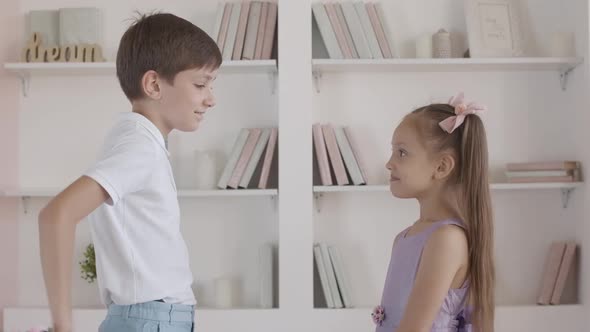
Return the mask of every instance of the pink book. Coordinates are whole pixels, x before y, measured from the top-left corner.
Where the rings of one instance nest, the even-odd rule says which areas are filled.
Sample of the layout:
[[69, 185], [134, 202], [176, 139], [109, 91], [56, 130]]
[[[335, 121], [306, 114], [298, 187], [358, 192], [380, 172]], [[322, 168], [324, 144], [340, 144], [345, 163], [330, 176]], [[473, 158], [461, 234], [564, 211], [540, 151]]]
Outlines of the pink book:
[[552, 243], [548, 254], [546, 258], [543, 274], [542, 284], [537, 303], [543, 305], [549, 304], [555, 287], [562, 259], [566, 248], [566, 244], [562, 242], [555, 242]]
[[218, 46], [220, 50], [223, 50], [224, 48], [226, 38], [229, 27], [229, 23], [232, 10], [232, 4], [230, 3], [226, 3], [225, 6], [221, 24], [221, 26], [219, 34], [217, 41]]
[[314, 124], [312, 128], [313, 132], [313, 138], [317, 161], [321, 179], [322, 185], [333, 185], [332, 181], [326, 146], [323, 135], [321, 125], [319, 124]]
[[240, 16], [237, 31], [236, 40], [234, 46], [232, 57], [232, 60], [240, 60], [241, 58], [243, 48], [245, 40], [246, 29], [250, 5], [250, 1], [242, 3], [241, 8]]
[[258, 140], [261, 134], [261, 129], [250, 129], [250, 133], [246, 142], [246, 143], [230, 179], [227, 186], [230, 188], [237, 189], [242, 176], [249, 161], [251, 157]]
[[348, 178], [344, 164], [338, 146], [334, 131], [333, 126], [329, 124], [322, 126], [322, 129], [328, 153], [334, 172], [337, 184], [340, 185], [345, 185], [349, 184]]
[[276, 29], [277, 18], [278, 12], [277, 4], [273, 3], [268, 3], [268, 12], [265, 30], [263, 39], [263, 43], [261, 59], [270, 59], [271, 57], [273, 45], [274, 37]]
[[336, 10], [337, 17], [345, 37], [346, 42], [348, 47], [352, 54], [352, 58], [359, 58], [359, 55], [353, 40], [351, 32], [345, 17], [343, 11], [341, 4], [335, 3], [333, 5]]
[[374, 3], [367, 3], [366, 6], [369, 17], [377, 38], [380, 47], [383, 54], [384, 58], [393, 58], [391, 50], [387, 41], [386, 35], [378, 15]]
[[561, 303], [561, 296], [562, 296], [566, 281], [571, 269], [572, 263], [574, 259], [577, 245], [572, 242], [568, 242], [566, 247], [555, 285], [551, 299], [550, 304], [556, 305]]
[[542, 183], [565, 182], [574, 182], [574, 175], [570, 176], [544, 176], [522, 177], [509, 177], [508, 180], [509, 183]]
[[513, 163], [507, 163], [507, 171], [534, 171], [557, 170], [572, 170], [576, 169], [580, 167], [580, 163], [576, 161], [548, 161], [544, 162], [535, 162]]
[[262, 5], [261, 14], [258, 28], [257, 33], [256, 44], [254, 58], [258, 60], [262, 58], [262, 52], [264, 41], [264, 35], [266, 27], [268, 16], [268, 12], [269, 2], [263, 2]]
[[268, 142], [263, 163], [262, 169], [258, 186], [259, 189], [266, 189], [270, 172], [271, 167], [276, 145], [278, 138], [278, 128], [273, 128]]
[[326, 3], [324, 6], [330, 22], [341, 50], [343, 54], [345, 59], [352, 59], [353, 57], [352, 53], [348, 46], [344, 32], [339, 22], [337, 12], [334, 4]]
[[353, 152], [354, 157], [361, 172], [362, 177], [366, 184], [367, 183], [368, 183], [366, 168], [365, 168], [361, 158], [360, 157], [359, 149], [357, 145], [355, 139], [354, 141], [353, 136], [349, 127], [343, 127], [345, 135], [348, 140], [350, 145]]

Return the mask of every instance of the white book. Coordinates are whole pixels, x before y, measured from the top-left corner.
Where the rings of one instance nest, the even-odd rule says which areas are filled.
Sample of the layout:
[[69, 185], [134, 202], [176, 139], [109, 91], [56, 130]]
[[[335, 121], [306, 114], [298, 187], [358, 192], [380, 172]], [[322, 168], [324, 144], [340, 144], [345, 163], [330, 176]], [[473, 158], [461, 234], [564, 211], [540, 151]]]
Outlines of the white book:
[[225, 41], [224, 48], [222, 54], [223, 60], [232, 60], [233, 51], [237, 34], [238, 25], [242, 6], [240, 2], [236, 3], [233, 3], [226, 40]]
[[355, 46], [359, 56], [362, 59], [372, 59], [372, 54], [369, 48], [360, 20], [353, 3], [349, 2], [344, 2], [340, 4], [345, 18]]
[[225, 2], [219, 2], [217, 6], [216, 17], [214, 25], [212, 30], [212, 34], [210, 36], [217, 44], [219, 41], [219, 35], [221, 27], [222, 20], [225, 6]]
[[335, 307], [331, 292], [331, 288], [330, 288], [327, 274], [326, 270], [326, 266], [323, 257], [322, 251], [319, 245], [314, 245], [314, 255], [316, 263], [317, 268], [326, 302], [328, 308], [333, 308]]
[[262, 3], [259, 1], [255, 1], [251, 3], [251, 5], [246, 29], [246, 33], [242, 55], [242, 59], [249, 60], [253, 60], [254, 58], [259, 23], [261, 16]]
[[272, 129], [266, 127], [262, 132], [260, 137], [255, 147], [251, 157], [247, 165], [244, 173], [241, 179], [239, 184], [239, 188], [247, 188], [249, 184], [259, 162], [263, 152], [268, 142]]
[[342, 7], [340, 3], [334, 3], [333, 6], [336, 11], [337, 16], [341, 26], [348, 47], [352, 54], [352, 58], [359, 58], [359, 54], [357, 51], [355, 43], [353, 41], [350, 29], [348, 24], [343, 13]]
[[274, 286], [273, 281], [273, 249], [272, 245], [268, 244], [263, 244], [259, 249], [259, 304], [261, 308], [273, 308], [273, 290]]
[[331, 259], [330, 258], [329, 252], [327, 244], [321, 242], [320, 246], [322, 254], [324, 261], [324, 265], [326, 269], [327, 276], [330, 289], [334, 303], [335, 308], [343, 308], [343, 305], [340, 292], [339, 291], [338, 286]]
[[386, 42], [389, 46], [389, 48], [391, 51], [392, 57], [396, 58], [399, 57], [399, 53], [397, 49], [398, 48], [394, 48], [393, 41], [391, 34], [391, 29], [389, 23], [389, 22], [386, 18], [384, 12], [381, 2], [376, 2], [374, 5], [378, 16], [385, 34]]
[[349, 308], [354, 307], [352, 299], [350, 290], [350, 286], [344, 272], [340, 256], [336, 248], [332, 246], [328, 247], [329, 252], [334, 268], [339, 289], [344, 303], [344, 307]]
[[101, 44], [101, 19], [100, 10], [97, 8], [59, 8], [59, 39], [61, 46], [83, 44]]
[[336, 37], [334, 30], [333, 30], [325, 9], [324, 5], [321, 3], [314, 3], [312, 6], [312, 11], [322, 38], [331, 59], [342, 59], [343, 55], [338, 43]]
[[249, 135], [249, 130], [246, 128], [242, 128], [235, 142], [230, 155], [220, 178], [218, 182], [218, 188], [222, 189], [226, 189], [231, 176], [237, 163], [243, 149], [245, 145]]
[[383, 55], [378, 42], [375, 32], [373, 28], [364, 2], [355, 2], [354, 6], [358, 15], [370, 50], [373, 58], [378, 59], [382, 59]]
[[358, 165], [352, 149], [350, 144], [342, 127], [335, 127], [334, 129], [336, 138], [340, 152], [344, 161], [346, 167], [354, 185], [360, 185], [367, 184], [363, 178], [359, 165]]

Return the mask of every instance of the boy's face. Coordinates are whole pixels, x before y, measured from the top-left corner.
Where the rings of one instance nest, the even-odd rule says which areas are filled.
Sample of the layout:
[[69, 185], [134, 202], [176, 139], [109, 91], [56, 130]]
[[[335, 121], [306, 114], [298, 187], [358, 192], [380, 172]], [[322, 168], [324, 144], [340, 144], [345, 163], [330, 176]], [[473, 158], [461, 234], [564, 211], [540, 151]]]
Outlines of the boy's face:
[[161, 97], [160, 101], [163, 111], [161, 115], [167, 126], [171, 129], [175, 129], [186, 132], [195, 131], [198, 127], [208, 109], [215, 105], [215, 100], [212, 89], [212, 85], [217, 75], [217, 69], [202, 68], [198, 69], [189, 69], [178, 73], [174, 79], [173, 85], [163, 80], [160, 86], [161, 90]]
[[402, 198], [416, 198], [427, 191], [432, 186], [434, 171], [437, 165], [431, 159], [427, 150], [420, 142], [415, 127], [410, 123], [411, 119], [406, 119], [397, 127], [393, 135], [392, 142], [392, 154], [385, 167], [390, 171], [390, 191], [395, 197]]

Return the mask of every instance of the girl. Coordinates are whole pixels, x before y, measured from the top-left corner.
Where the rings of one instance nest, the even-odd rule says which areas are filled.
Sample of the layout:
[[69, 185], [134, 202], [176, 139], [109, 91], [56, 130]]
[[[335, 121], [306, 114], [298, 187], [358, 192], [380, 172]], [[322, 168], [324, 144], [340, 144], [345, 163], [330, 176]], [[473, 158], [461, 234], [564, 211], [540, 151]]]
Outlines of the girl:
[[435, 104], [420, 108], [407, 115], [396, 129], [392, 139], [392, 155], [386, 166], [390, 173], [390, 190], [397, 198], [416, 198], [420, 206], [420, 219], [399, 234], [395, 239], [380, 306], [376, 307], [372, 314], [378, 332], [436, 331], [440, 332], [473, 331], [491, 332], [494, 328], [494, 290], [493, 229], [488, 177], [488, 161], [486, 135], [482, 121], [478, 115], [485, 108], [474, 103], [464, 104], [463, 93], [450, 99], [449, 104]]

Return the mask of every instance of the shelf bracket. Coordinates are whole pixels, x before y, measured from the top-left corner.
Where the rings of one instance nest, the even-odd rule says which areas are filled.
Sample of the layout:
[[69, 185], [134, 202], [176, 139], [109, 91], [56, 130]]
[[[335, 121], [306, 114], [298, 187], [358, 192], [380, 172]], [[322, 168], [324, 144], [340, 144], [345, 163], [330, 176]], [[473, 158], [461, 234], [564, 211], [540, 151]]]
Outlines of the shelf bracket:
[[569, 201], [569, 200], [571, 196], [571, 192], [575, 189], [571, 188], [563, 188], [562, 190], [561, 188], [562, 200], [562, 206], [565, 210], [567, 208]]
[[323, 196], [323, 194], [321, 193], [314, 193], [314, 198], [317, 212], [320, 213], [321, 213], [321, 199]]
[[25, 215], [28, 214], [29, 206], [30, 196], [22, 196], [22, 200], [23, 212]]
[[18, 75], [21, 81], [22, 91], [22, 93], [24, 97], [28, 97], [30, 84], [30, 77], [28, 74], [22, 73]]
[[313, 76], [315, 88], [317, 93], [320, 93], [320, 84], [321, 82], [322, 74], [321, 72], [316, 70], [317, 71], [313, 71]]
[[560, 70], [560, 84], [563, 92], [564, 91], [567, 89], [568, 75], [573, 71], [574, 67], [570, 67], [565, 69]]

